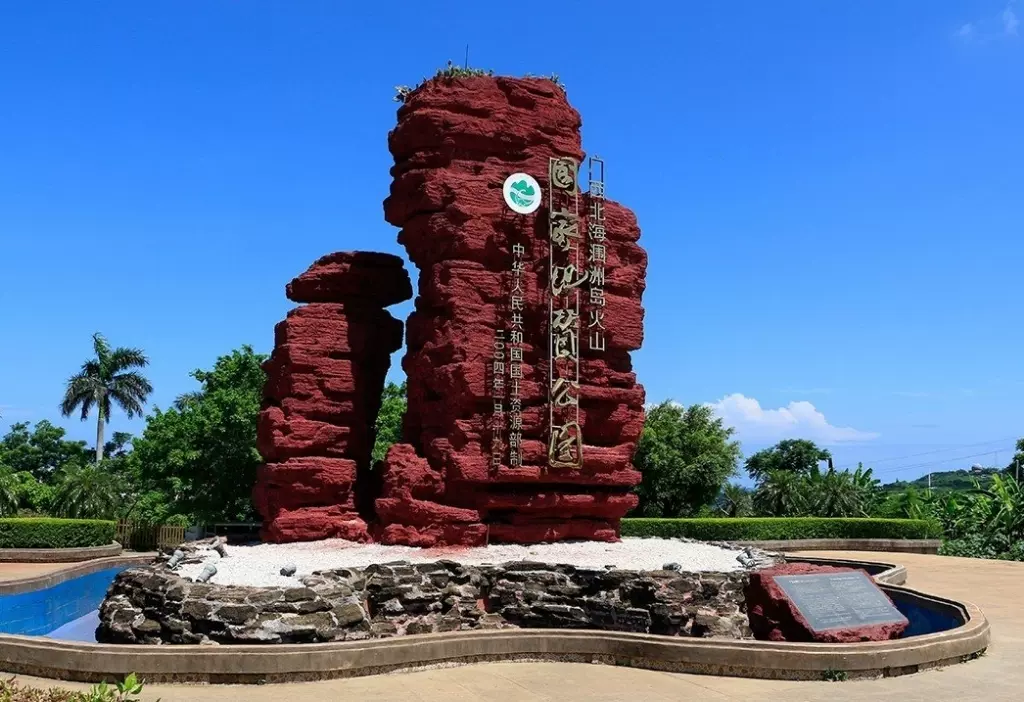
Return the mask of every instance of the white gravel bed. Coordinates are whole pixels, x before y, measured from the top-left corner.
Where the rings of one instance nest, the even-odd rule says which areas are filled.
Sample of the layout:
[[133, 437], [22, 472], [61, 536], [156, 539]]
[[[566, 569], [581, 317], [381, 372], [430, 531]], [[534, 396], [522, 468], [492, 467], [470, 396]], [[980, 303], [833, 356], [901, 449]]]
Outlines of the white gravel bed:
[[[242, 546], [226, 546], [227, 558], [221, 558], [211, 549], [202, 563], [186, 564], [177, 569], [181, 575], [194, 579], [206, 563], [213, 563], [218, 571], [210, 582], [217, 584], [261, 586], [297, 586], [299, 578], [315, 571], [347, 567], [364, 567], [371, 564], [402, 560], [419, 563], [446, 559], [470, 565], [493, 564], [525, 560], [593, 568], [602, 568], [609, 565], [624, 569], [641, 570], [656, 570], [669, 563], [678, 563], [683, 571], [714, 571], [725, 572], [743, 569], [737, 558], [741, 551], [707, 544], [656, 538], [625, 538], [616, 544], [593, 541], [527, 545], [492, 545], [487, 547], [422, 549], [414, 547], [356, 543], [337, 539], [312, 542]], [[279, 574], [284, 565], [294, 565], [298, 571], [291, 578]]]

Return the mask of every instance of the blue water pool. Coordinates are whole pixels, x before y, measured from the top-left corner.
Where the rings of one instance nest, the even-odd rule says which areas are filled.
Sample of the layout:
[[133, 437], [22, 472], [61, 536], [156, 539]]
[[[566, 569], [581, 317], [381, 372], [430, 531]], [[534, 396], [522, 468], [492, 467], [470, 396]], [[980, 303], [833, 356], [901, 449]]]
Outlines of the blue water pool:
[[43, 636], [76, 641], [95, 641], [95, 630], [98, 623], [98, 609], [116, 575], [130, 566], [118, 566], [68, 580], [48, 588], [16, 594], [0, 596], [0, 633]]
[[940, 609], [936, 607], [930, 607], [915, 598], [910, 597], [898, 591], [889, 590], [888, 594], [896, 607], [910, 622], [909, 626], [903, 633], [902, 638], [946, 631], [961, 625], [961, 620], [947, 609]]

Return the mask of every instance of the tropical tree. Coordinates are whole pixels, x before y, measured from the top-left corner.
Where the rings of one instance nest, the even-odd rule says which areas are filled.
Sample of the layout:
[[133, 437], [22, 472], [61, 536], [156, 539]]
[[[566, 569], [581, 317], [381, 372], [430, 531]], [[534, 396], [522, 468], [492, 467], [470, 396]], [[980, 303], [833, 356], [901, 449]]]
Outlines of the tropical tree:
[[130, 418], [143, 413], [143, 407], [153, 387], [144, 376], [132, 369], [148, 366], [148, 359], [140, 349], [122, 347], [112, 348], [101, 334], [97, 333], [92, 336], [95, 358], [86, 361], [78, 373], [69, 378], [61, 410], [65, 417], [80, 409], [81, 419], [85, 421], [93, 407], [97, 409], [96, 462], [102, 461], [104, 448], [104, 424], [110, 419], [112, 406], [116, 403]]
[[759, 515], [777, 517], [797, 516], [803, 513], [806, 505], [806, 491], [803, 477], [792, 470], [772, 470], [763, 476], [754, 493], [753, 500], [754, 509]]
[[19, 482], [15, 475], [10, 469], [5, 466], [0, 466], [0, 517], [12, 516], [17, 513], [20, 503]]
[[748, 516], [752, 510], [752, 500], [750, 491], [739, 484], [733, 483], [728, 483], [722, 490], [717, 503], [717, 510], [722, 516], [734, 518]]
[[863, 492], [854, 479], [854, 475], [848, 471], [838, 471], [831, 469], [822, 473], [817, 467], [804, 480], [805, 501], [804, 509], [809, 515], [819, 517], [855, 517], [866, 516]]
[[261, 460], [256, 445], [257, 423], [266, 376], [261, 366], [266, 357], [255, 353], [251, 347], [244, 346], [228, 355], [218, 358], [212, 370], [196, 370], [191, 374], [202, 386], [177, 407], [161, 411], [158, 407], [147, 419], [147, 425], [141, 436], [134, 439], [129, 459], [135, 488], [132, 516], [148, 519], [164, 519], [172, 515], [186, 515], [203, 523], [250, 521], [256, 519], [250, 496]]
[[745, 468], [754, 481], [759, 481], [770, 472], [779, 471], [787, 471], [806, 476], [823, 461], [827, 461], [830, 469], [832, 468], [832, 456], [828, 450], [820, 448], [811, 441], [802, 439], [787, 439], [780, 442], [774, 446], [754, 453], [745, 461]]
[[70, 441], [65, 438], [65, 430], [41, 419], [30, 432], [29, 423], [13, 423], [0, 442], [0, 464], [8, 466], [14, 473], [26, 472], [43, 481], [49, 480], [59, 469], [71, 465], [83, 465], [89, 461], [89, 451], [84, 441]]
[[740, 444], [732, 439], [733, 429], [724, 425], [721, 419], [715, 417], [711, 408], [705, 405], [693, 405], [687, 408], [667, 400], [648, 411], [634, 462], [642, 475], [642, 483], [636, 489], [639, 499], [636, 514], [648, 517], [675, 517], [692, 515], [713, 502], [728, 478], [734, 475], [740, 456]]
[[384, 389], [381, 405], [376, 422], [376, 437], [372, 455], [372, 459], [374, 464], [383, 459], [391, 445], [400, 441], [402, 436], [402, 422], [407, 406], [407, 385], [405, 381], [399, 385], [389, 382]]
[[859, 493], [862, 509], [865, 515], [871, 514], [874, 510], [880, 499], [880, 480], [873, 477], [873, 469], [869, 468], [865, 469], [862, 463], [858, 463], [858, 467], [851, 476], [853, 484]]
[[52, 499], [54, 512], [59, 516], [71, 518], [91, 518], [108, 519], [117, 517], [122, 503], [122, 490], [115, 476], [95, 464], [82, 467], [73, 467], [63, 472]]
[[975, 488], [974, 492], [989, 498], [991, 510], [987, 526], [989, 534], [1001, 534], [1011, 543], [1017, 542], [1024, 538], [1024, 484], [1017, 481], [1012, 475], [993, 475], [991, 485], [986, 489]]
[[1017, 471], [1024, 471], [1024, 437], [1017, 440], [1015, 447], [1016, 451], [1008, 466], [1004, 470], [1005, 473], [1014, 477], [1019, 480], [1021, 478]]

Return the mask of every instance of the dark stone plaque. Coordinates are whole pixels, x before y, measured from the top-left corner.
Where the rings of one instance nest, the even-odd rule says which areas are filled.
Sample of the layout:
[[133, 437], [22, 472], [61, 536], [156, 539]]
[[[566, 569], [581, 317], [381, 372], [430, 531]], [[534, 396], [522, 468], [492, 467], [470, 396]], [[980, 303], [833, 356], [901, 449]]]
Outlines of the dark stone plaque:
[[777, 576], [773, 578], [814, 631], [854, 628], [908, 622], [875, 583], [862, 571], [848, 572]]

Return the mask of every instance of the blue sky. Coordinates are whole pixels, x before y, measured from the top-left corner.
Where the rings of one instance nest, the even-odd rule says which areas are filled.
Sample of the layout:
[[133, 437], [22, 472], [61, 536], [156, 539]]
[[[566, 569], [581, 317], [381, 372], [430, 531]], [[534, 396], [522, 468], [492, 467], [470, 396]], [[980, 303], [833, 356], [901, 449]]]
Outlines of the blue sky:
[[[470, 64], [509, 74], [558, 72], [584, 119], [584, 144], [608, 161], [608, 193], [637, 211], [650, 259], [645, 347], [634, 359], [651, 401], [712, 402], [736, 428], [748, 452], [787, 436], [804, 436], [830, 445], [841, 465], [864, 460], [887, 479], [979, 463], [1008, 463], [1012, 437], [1024, 435], [1024, 382], [1021, 267], [1024, 253], [1024, 7], [1013, 2], [863, 2], [537, 3], [525, 14], [487, 3], [381, 3], [216, 1], [5, 4], [0, 13], [0, 430], [13, 421], [57, 420], [63, 382], [87, 356], [93, 331], [149, 352], [156, 406], [195, 386], [187, 373], [244, 343], [269, 352], [273, 325], [287, 313], [283, 285], [322, 253], [349, 248], [403, 252], [381, 214], [390, 179], [386, 134], [395, 122], [394, 85], [412, 84], [470, 47]], [[93, 437], [93, 423], [60, 420], [76, 438]], [[114, 428], [139, 431], [142, 425], [117, 416]]]

